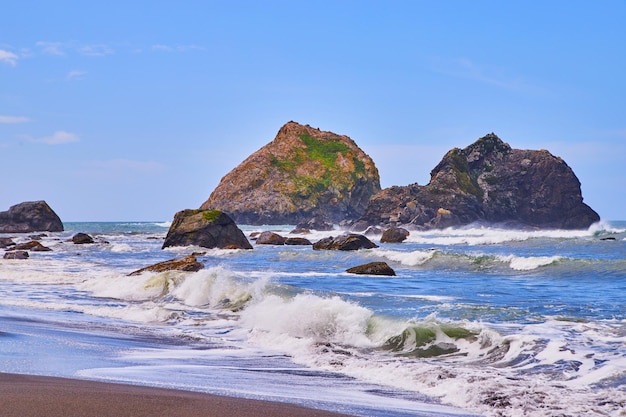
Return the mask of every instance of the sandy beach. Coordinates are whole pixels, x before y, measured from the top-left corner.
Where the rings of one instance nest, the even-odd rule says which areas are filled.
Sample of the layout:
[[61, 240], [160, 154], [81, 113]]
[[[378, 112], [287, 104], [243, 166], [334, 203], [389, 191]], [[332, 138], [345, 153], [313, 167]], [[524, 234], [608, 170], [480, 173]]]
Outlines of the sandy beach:
[[52, 377], [9, 374], [0, 373], [0, 384], [1, 414], [5, 417], [141, 417], [205, 417], [226, 416], [249, 417], [339, 417], [343, 414], [311, 409], [295, 405], [280, 403], [220, 396], [184, 391], [120, 384]]

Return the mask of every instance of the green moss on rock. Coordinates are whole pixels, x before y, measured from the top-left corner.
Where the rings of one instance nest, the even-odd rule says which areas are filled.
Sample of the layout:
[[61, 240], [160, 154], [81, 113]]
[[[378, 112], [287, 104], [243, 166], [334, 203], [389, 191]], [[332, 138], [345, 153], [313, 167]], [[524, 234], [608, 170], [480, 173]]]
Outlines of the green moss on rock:
[[202, 212], [202, 219], [208, 222], [212, 222], [216, 220], [222, 213], [222, 211], [218, 210], [210, 210]]

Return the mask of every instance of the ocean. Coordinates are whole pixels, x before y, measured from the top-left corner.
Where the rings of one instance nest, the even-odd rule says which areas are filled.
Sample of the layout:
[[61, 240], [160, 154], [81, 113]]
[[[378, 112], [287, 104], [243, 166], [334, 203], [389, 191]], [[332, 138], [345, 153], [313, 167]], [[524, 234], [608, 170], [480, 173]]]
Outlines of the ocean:
[[[169, 222], [65, 223], [65, 232], [47, 233], [40, 240], [51, 252], [32, 252], [28, 260], [0, 260], [0, 372], [70, 377], [163, 387], [291, 403], [363, 416], [626, 416], [626, 221], [597, 223], [588, 230], [512, 230], [482, 226], [412, 233], [404, 243], [386, 244], [370, 237], [380, 248], [353, 252], [315, 251], [309, 246], [255, 246], [253, 250], [222, 250], [193, 247], [161, 249]], [[127, 276], [136, 269], [197, 251], [206, 268], [198, 272], [166, 272]], [[394, 277], [347, 274], [345, 269], [372, 261], [386, 261], [397, 273]], [[287, 237], [293, 225], [260, 227], [240, 226], [245, 234], [269, 229]], [[75, 245], [69, 240], [77, 231], [91, 234], [97, 242], [92, 245]], [[313, 241], [343, 231], [299, 235]], [[17, 243], [30, 240], [30, 234], [12, 236]]]

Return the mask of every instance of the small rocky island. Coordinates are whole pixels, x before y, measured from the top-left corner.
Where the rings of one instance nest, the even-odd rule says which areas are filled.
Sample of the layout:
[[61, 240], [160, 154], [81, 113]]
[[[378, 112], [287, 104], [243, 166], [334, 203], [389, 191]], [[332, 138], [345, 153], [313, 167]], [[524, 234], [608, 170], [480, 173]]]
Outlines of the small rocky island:
[[583, 202], [580, 182], [570, 167], [560, 158], [545, 150], [521, 150], [512, 148], [491, 132], [464, 149], [455, 148], [449, 151], [431, 172], [431, 180], [426, 186], [414, 185], [390, 187], [373, 196], [364, 215], [353, 225], [354, 230], [362, 230], [371, 225], [390, 227], [399, 226], [415, 229], [427, 229], [466, 225], [474, 222], [495, 223], [517, 228], [522, 227], [573, 229], [583, 229], [600, 220], [599, 215]]
[[26, 233], [40, 231], [59, 232], [64, 230], [62, 222], [59, 217], [45, 201], [33, 201], [31, 202], [23, 202], [10, 207], [8, 211], [0, 212], [0, 233]]
[[296, 224], [316, 217], [328, 222], [338, 223], [345, 220], [355, 220], [364, 214], [370, 198], [381, 189], [378, 171], [372, 159], [359, 148], [354, 141], [347, 136], [321, 130], [291, 121], [280, 128], [274, 140], [251, 155], [224, 177], [205, 203], [199, 208], [221, 210], [229, 214], [236, 223], [256, 225], [267, 224]]

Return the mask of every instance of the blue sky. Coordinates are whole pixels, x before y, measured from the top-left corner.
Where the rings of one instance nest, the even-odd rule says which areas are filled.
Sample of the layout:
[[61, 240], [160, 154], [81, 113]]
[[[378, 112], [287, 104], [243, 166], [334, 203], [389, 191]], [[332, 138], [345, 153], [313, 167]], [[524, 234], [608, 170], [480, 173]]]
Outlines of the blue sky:
[[516, 149], [546, 149], [565, 160], [581, 180], [584, 200], [606, 220], [626, 219], [626, 3], [622, 1], [566, 1], [532, 2], [471, 1], [308, 1], [130, 1], [87, 2], [60, 0], [52, 2], [26, 0], [4, 4], [0, 38], [0, 159], [4, 172], [0, 195], [0, 212], [21, 201], [45, 199], [64, 221], [171, 220], [176, 211], [200, 206], [226, 173], [273, 138], [281, 126], [291, 120], [349, 136], [376, 161], [383, 187], [428, 182], [430, 171], [450, 148], [465, 147], [491, 131]]

